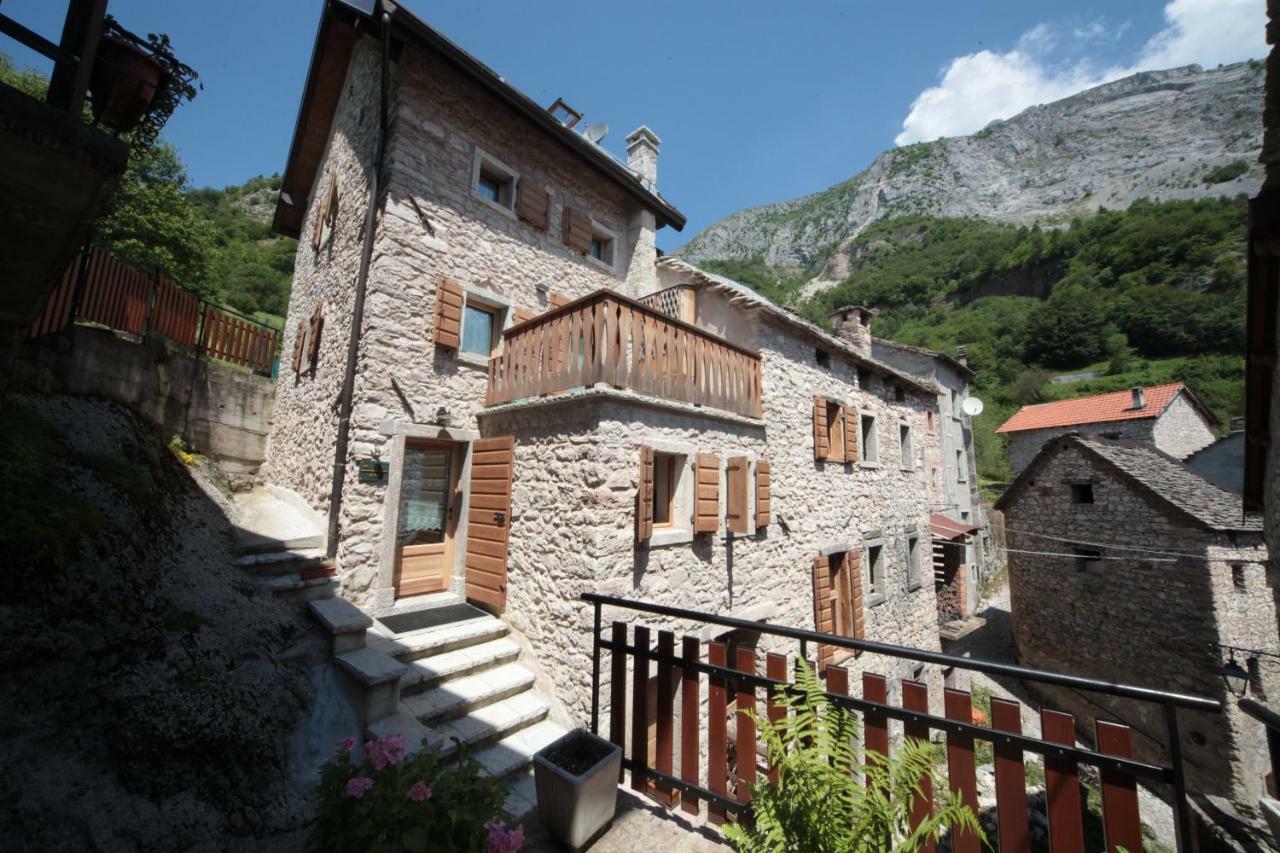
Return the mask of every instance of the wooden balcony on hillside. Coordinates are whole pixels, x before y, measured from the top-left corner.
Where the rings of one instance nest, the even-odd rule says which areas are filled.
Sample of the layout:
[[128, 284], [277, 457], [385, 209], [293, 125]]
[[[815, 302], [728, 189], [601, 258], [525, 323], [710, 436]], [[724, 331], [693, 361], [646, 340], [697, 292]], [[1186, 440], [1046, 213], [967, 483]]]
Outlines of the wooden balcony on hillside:
[[490, 360], [486, 404], [491, 406], [600, 384], [658, 398], [712, 408], [752, 418], [762, 417], [760, 355], [613, 291], [601, 290], [505, 330], [503, 352]]

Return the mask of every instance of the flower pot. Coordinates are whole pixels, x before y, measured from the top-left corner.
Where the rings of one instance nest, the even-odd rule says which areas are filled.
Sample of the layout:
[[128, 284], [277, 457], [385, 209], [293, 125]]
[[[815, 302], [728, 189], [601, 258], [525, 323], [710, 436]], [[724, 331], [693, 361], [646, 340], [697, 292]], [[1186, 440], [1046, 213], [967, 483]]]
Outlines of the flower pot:
[[99, 43], [90, 82], [93, 118], [107, 128], [119, 132], [127, 132], [133, 129], [146, 114], [165, 78], [164, 69], [156, 59], [143, 49], [123, 39], [107, 35]]
[[549, 834], [575, 852], [583, 849], [600, 835], [613, 820], [617, 803], [617, 785], [621, 771], [622, 749], [582, 728], [567, 734], [538, 752], [534, 758], [535, 781], [538, 815]]

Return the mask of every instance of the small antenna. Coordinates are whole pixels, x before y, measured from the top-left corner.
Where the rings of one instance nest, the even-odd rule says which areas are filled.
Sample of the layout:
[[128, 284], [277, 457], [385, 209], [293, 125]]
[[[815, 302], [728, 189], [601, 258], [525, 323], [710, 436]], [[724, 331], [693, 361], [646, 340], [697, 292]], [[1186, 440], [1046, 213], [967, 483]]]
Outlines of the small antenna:
[[598, 122], [586, 126], [583, 131], [583, 136], [589, 141], [597, 145], [604, 139], [607, 134], [609, 129], [607, 124], [603, 122]]

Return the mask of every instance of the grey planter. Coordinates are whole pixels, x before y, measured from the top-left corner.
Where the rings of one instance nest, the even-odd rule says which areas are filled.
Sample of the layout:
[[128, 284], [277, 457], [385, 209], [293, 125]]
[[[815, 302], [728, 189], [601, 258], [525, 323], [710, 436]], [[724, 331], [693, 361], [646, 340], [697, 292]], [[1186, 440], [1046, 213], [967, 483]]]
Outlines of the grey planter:
[[[576, 853], [596, 839], [611, 822], [616, 812], [617, 786], [621, 771], [622, 749], [584, 729], [578, 729], [563, 736], [537, 753], [534, 762], [537, 808], [540, 819], [550, 835]], [[550, 762], [545, 756], [566, 743], [577, 738], [585, 738], [608, 747], [609, 751], [602, 759], [578, 776]]]

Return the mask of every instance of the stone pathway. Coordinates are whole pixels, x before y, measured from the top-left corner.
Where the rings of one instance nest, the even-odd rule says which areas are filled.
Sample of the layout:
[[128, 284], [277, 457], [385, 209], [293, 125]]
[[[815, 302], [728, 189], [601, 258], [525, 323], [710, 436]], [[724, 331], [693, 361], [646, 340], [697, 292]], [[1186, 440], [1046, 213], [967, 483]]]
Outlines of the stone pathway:
[[[684, 813], [665, 809], [652, 801], [619, 787], [618, 810], [612, 825], [590, 848], [591, 853], [635, 853], [655, 851], [662, 853], [717, 853], [733, 850], [718, 830], [708, 825], [701, 818], [694, 820]], [[536, 821], [530, 821], [527, 827], [530, 833], [522, 850], [526, 853], [561, 853], [563, 848], [549, 839]]]

